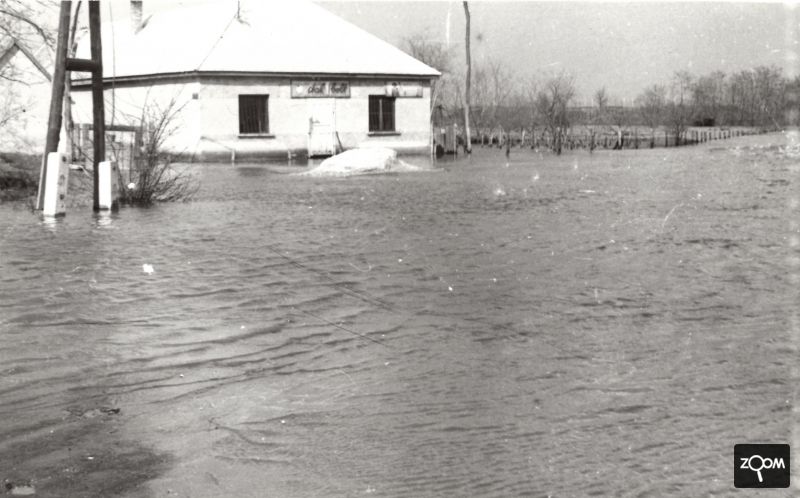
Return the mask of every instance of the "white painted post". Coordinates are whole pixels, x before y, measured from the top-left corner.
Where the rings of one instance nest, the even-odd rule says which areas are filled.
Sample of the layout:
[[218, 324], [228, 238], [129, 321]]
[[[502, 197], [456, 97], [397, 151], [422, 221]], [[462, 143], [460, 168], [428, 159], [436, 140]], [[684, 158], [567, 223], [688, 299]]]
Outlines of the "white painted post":
[[99, 163], [98, 168], [98, 179], [99, 189], [98, 206], [100, 210], [110, 210], [118, 208], [118, 171], [116, 161], [104, 161]]
[[43, 216], [60, 216], [66, 214], [66, 200], [69, 172], [68, 164], [64, 155], [58, 152], [52, 152], [47, 155], [47, 171], [45, 181], [43, 211]]

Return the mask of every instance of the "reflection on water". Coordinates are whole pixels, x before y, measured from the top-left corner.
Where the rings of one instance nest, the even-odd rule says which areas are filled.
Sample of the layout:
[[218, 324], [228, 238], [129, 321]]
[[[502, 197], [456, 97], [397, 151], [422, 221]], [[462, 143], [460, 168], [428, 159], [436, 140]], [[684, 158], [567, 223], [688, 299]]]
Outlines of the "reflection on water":
[[94, 215], [87, 208], [47, 225], [26, 211], [0, 208], [0, 464], [14, 480], [32, 480], [42, 496], [56, 496], [67, 486], [80, 496], [305, 496], [734, 495], [730, 455], [735, 442], [790, 443], [797, 414], [793, 412], [797, 283], [795, 234], [797, 169], [790, 157], [745, 147], [731, 151], [699, 148], [551, 156], [478, 150], [473, 156], [437, 164], [438, 172], [346, 178], [306, 178], [289, 175], [297, 166], [196, 166], [203, 185], [197, 201]]
[[94, 220], [96, 228], [111, 228], [118, 217], [117, 212], [105, 211], [94, 212]]
[[52, 232], [56, 232], [60, 224], [64, 218], [63, 216], [48, 216], [42, 215], [40, 218], [41, 226], [48, 230]]

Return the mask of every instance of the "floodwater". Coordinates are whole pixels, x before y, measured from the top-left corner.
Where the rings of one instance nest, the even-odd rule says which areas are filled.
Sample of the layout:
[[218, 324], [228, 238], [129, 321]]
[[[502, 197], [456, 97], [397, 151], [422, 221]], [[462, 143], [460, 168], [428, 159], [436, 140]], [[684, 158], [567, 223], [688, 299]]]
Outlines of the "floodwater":
[[[202, 188], [195, 202], [126, 209], [99, 219], [87, 208], [74, 209], [56, 223], [45, 223], [21, 206], [0, 205], [0, 476], [11, 489], [43, 496], [341, 497], [566, 496], [742, 496], [733, 486], [732, 451], [735, 443], [799, 443], [797, 401], [798, 281], [800, 258], [797, 139], [777, 134], [675, 149], [567, 153], [561, 157], [514, 151], [508, 163], [502, 151], [477, 149], [472, 158], [437, 163], [435, 171], [381, 176], [314, 178], [287, 175], [300, 167], [196, 165]], [[791, 496], [796, 490], [773, 490], [768, 496]]]

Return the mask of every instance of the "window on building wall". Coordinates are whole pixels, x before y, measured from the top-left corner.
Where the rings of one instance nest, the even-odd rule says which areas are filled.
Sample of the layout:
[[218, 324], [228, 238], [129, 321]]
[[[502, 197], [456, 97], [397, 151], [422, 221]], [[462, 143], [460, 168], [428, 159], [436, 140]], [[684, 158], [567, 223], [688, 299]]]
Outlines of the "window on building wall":
[[383, 96], [369, 96], [369, 132], [391, 132], [395, 131], [395, 98]]
[[265, 134], [269, 133], [268, 95], [239, 95], [239, 134]]

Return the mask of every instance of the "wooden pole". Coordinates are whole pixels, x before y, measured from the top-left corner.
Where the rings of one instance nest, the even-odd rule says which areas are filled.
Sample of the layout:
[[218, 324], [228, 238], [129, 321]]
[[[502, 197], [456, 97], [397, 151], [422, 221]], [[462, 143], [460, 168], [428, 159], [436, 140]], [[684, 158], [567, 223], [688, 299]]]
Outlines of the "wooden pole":
[[97, 64], [92, 74], [93, 131], [94, 144], [93, 177], [93, 210], [100, 211], [99, 196], [99, 163], [105, 161], [105, 123], [104, 110], [102, 53], [100, 3], [96, 1], [88, 2], [90, 36], [91, 59]]
[[[69, 75], [65, 77], [65, 97], [63, 114], [64, 124], [65, 122], [68, 161], [72, 163], [74, 158], [75, 145], [74, 147], [75, 137], [74, 121], [72, 114], [71, 85], [71, 78]], [[68, 43], [67, 58], [74, 57], [76, 49], [75, 38], [81, 5], [80, 0], [76, 6], [68, 38]]]
[[62, 114], [66, 68], [69, 29], [72, 1], [66, 0], [60, 3], [58, 33], [55, 60], [55, 67], [52, 82], [51, 98], [45, 147], [40, 173], [40, 178], [36, 204], [36, 210], [43, 210], [45, 182], [47, 170], [47, 155], [52, 152], [57, 152], [62, 121]]
[[471, 60], [470, 37], [470, 32], [471, 22], [469, 9], [467, 1], [463, 1], [463, 5], [466, 23], [465, 41], [466, 61], [465, 95], [464, 110], [465, 134], [465, 153], [470, 155], [472, 150], [471, 145], [470, 113], [471, 109]]

